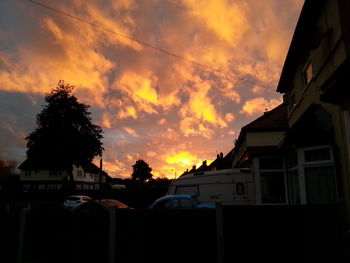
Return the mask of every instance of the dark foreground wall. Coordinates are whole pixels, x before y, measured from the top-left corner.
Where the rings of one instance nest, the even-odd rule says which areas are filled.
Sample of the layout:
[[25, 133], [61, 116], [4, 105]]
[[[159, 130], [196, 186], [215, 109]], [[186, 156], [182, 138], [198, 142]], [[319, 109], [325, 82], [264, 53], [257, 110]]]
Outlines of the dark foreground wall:
[[102, 262], [245, 262], [303, 262], [347, 262], [344, 256], [347, 247], [341, 212], [337, 207], [277, 206], [224, 207], [216, 210], [155, 210], [139, 209], [108, 211], [97, 207], [88, 211], [71, 213], [58, 207], [45, 206], [20, 214], [2, 210], [0, 214], [0, 262]]

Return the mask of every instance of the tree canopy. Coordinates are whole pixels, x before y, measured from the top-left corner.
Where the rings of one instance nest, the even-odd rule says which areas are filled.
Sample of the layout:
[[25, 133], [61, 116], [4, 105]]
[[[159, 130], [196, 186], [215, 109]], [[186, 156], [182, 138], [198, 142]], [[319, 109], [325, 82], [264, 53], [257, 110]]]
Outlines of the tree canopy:
[[15, 171], [17, 164], [15, 161], [5, 160], [0, 160], [0, 183], [7, 183], [15, 181], [17, 179], [17, 175]]
[[95, 156], [102, 154], [103, 149], [101, 139], [103, 138], [102, 133], [102, 129], [97, 125], [92, 124], [89, 109], [90, 106], [79, 102], [73, 94], [74, 86], [71, 86], [63, 81], [59, 81], [58, 86], [45, 96], [45, 100], [47, 104], [37, 116], [36, 119], [37, 127], [26, 137], [27, 143], [27, 157], [42, 162], [58, 162], [63, 165], [82, 164], [92, 161]]
[[136, 161], [134, 165], [132, 165], [133, 171], [132, 175], [132, 179], [143, 182], [152, 178], [153, 175], [151, 173], [152, 169], [147, 162], [146, 162], [142, 159], [140, 159]]

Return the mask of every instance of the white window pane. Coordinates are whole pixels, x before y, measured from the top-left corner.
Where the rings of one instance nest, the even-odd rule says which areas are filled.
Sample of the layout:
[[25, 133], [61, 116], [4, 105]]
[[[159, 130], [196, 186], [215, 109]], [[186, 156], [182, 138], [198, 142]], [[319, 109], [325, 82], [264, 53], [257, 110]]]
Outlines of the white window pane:
[[327, 166], [325, 167], [313, 167], [305, 168], [306, 189], [307, 195], [307, 202], [310, 204], [328, 204], [336, 202], [336, 194], [335, 175], [333, 166]]

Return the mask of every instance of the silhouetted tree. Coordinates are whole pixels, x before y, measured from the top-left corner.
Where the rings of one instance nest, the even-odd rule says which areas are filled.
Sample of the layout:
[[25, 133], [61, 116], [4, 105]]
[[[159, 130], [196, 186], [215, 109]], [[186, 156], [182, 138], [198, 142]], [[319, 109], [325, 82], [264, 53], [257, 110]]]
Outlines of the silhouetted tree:
[[92, 161], [95, 156], [102, 154], [103, 149], [101, 139], [103, 138], [102, 133], [102, 128], [91, 123], [90, 113], [88, 110], [90, 106], [78, 102], [77, 98], [72, 93], [74, 87], [64, 83], [64, 81], [59, 81], [58, 86], [45, 96], [45, 101], [48, 103], [36, 117], [37, 126], [33, 132], [26, 137], [28, 150], [27, 151], [27, 157], [36, 161], [52, 163], [54, 162], [58, 163], [62, 166], [69, 167], [73, 164], [83, 164]]
[[15, 171], [17, 164], [15, 161], [5, 160], [0, 160], [0, 184], [7, 184], [14, 183], [18, 181], [18, 175]]
[[152, 169], [149, 165], [148, 163], [141, 159], [138, 159], [134, 165], [132, 165], [133, 168], [132, 179], [138, 181], [143, 182], [152, 178], [153, 175], [151, 173]]

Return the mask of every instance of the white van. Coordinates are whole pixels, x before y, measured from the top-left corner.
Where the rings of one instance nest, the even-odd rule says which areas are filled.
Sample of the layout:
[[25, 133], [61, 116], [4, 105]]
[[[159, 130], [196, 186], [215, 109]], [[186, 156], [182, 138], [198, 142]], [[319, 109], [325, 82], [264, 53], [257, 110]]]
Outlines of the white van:
[[239, 169], [227, 169], [222, 170], [199, 172], [189, 173], [181, 176], [172, 182], [168, 190], [168, 194], [188, 194], [196, 197], [200, 203], [214, 204], [218, 202], [224, 205], [246, 205], [255, 204], [253, 176], [249, 170]]

